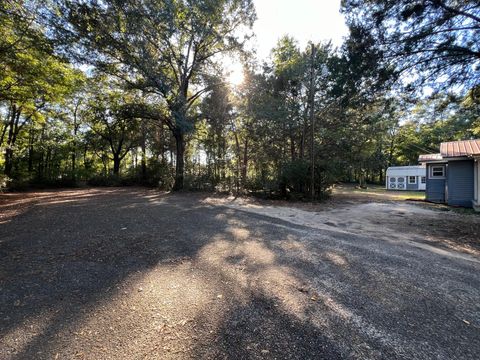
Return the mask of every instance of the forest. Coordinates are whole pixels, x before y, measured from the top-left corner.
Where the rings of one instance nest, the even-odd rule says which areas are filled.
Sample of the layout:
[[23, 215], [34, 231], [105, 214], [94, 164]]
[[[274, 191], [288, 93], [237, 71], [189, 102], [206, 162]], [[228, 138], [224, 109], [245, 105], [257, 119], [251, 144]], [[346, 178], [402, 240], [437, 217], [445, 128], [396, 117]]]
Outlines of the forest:
[[[256, 16], [252, 0], [83, 0], [3, 0], [0, 6], [0, 187], [14, 189], [41, 187], [143, 185], [168, 190], [200, 190], [257, 194], [286, 198], [323, 198], [335, 182], [382, 183], [388, 165], [417, 165], [419, 153], [437, 153], [440, 142], [480, 137], [480, 4], [476, 1], [436, 0], [415, 1], [405, 0], [343, 0], [340, 6], [350, 32], [340, 47], [334, 47], [331, 42], [310, 43], [304, 48], [289, 34], [282, 35], [267, 60], [259, 59], [248, 45], [254, 35], [252, 29]], [[225, 55], [238, 59], [243, 66], [243, 82], [231, 84], [224, 62]]]

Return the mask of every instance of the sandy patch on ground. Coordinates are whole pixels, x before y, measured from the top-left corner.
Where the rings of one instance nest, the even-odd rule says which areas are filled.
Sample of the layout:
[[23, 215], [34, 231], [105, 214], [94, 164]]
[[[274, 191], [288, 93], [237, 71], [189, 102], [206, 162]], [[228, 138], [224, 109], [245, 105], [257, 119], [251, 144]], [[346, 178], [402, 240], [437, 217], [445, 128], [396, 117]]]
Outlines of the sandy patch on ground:
[[[237, 199], [232, 197], [227, 198], [207, 197], [203, 202], [207, 204], [220, 205], [234, 209], [282, 220], [291, 224], [322, 230], [330, 230], [347, 234], [360, 234], [369, 235], [385, 241], [399, 241], [432, 251], [431, 244], [444, 249], [435, 249], [445, 255], [458, 256], [476, 261], [477, 259], [468, 255], [480, 255], [479, 239], [474, 229], [480, 227], [480, 217], [473, 215], [464, 215], [451, 212], [446, 213], [404, 201], [353, 203], [339, 207], [328, 206], [324, 209], [320, 209], [321, 205], [317, 205], [317, 209], [313, 206], [308, 210], [304, 210], [295, 206], [279, 206], [267, 205], [244, 198]], [[454, 250], [466, 254], [462, 255], [444, 250]], [[466, 234], [462, 234], [460, 229], [466, 230]]]

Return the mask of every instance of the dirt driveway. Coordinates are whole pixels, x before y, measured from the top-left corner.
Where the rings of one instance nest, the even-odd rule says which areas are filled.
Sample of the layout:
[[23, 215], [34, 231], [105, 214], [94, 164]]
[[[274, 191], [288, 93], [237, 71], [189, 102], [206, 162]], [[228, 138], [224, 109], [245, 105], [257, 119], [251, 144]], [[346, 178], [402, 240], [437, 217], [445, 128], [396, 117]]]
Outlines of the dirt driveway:
[[[480, 257], [474, 234], [480, 226], [479, 217], [437, 211], [404, 202], [363, 201], [313, 208], [297, 208], [188, 194], [163, 194], [150, 190], [134, 189], [98, 189], [1, 195], [0, 203], [0, 359], [391, 359], [477, 359], [480, 352]], [[457, 221], [466, 222], [460, 235], [448, 227]], [[443, 224], [437, 232], [430, 224]]]

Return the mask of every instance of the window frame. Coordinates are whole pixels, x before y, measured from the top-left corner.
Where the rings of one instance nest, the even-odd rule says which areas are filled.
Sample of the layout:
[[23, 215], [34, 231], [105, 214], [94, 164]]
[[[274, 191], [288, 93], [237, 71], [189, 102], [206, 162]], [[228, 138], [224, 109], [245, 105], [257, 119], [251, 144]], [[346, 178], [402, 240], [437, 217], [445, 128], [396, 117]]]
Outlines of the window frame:
[[420, 179], [420, 184], [426, 184], [427, 178], [426, 180], [426, 176], [421, 176]]
[[[445, 179], [446, 173], [446, 166], [444, 165], [431, 165], [429, 168], [429, 178], [432, 179]], [[434, 175], [434, 168], [441, 168], [442, 170], [442, 175]]]
[[[408, 180], [407, 183], [411, 185], [413, 185], [417, 184], [417, 176], [408, 176]], [[411, 182], [411, 178], [415, 179], [414, 180], [414, 182]]]

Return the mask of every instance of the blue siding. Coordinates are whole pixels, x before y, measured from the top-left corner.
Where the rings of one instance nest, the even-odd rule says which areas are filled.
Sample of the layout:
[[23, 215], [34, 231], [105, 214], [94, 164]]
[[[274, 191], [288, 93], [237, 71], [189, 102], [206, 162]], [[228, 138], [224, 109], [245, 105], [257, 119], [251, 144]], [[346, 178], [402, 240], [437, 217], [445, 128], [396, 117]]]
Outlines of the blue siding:
[[430, 171], [430, 166], [440, 165], [438, 164], [429, 164], [427, 167], [426, 191], [426, 200], [431, 202], [444, 203], [445, 201], [445, 191], [446, 179], [429, 179]]
[[445, 201], [445, 179], [428, 179], [427, 177], [426, 190], [426, 200], [429, 201], [433, 202], [444, 203]]
[[474, 196], [474, 162], [471, 160], [467, 160], [463, 161], [450, 161], [448, 165], [448, 174], [447, 178], [448, 190], [448, 204], [460, 206], [471, 207]]
[[420, 178], [417, 175], [416, 178], [416, 184], [409, 184], [408, 181], [409, 177], [407, 175], [407, 182], [406, 189], [409, 190], [418, 190]]

